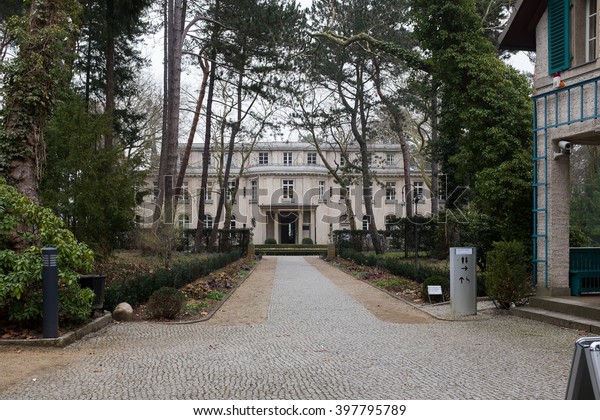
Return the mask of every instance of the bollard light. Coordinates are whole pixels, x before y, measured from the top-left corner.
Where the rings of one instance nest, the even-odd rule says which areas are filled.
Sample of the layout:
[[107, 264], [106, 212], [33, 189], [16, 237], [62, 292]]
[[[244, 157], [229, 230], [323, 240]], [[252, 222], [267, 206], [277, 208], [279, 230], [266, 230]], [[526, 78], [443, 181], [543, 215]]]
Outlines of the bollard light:
[[56, 338], [59, 336], [58, 325], [58, 277], [57, 248], [47, 247], [42, 249], [43, 271], [42, 269], [43, 292], [43, 338]]

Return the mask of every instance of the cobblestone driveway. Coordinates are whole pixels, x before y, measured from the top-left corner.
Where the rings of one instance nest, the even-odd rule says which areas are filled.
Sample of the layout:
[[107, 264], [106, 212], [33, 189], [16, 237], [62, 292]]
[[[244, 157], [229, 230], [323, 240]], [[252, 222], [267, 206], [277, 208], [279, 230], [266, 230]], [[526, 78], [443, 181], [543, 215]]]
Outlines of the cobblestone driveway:
[[[266, 322], [249, 325], [227, 325], [213, 321], [194, 324], [174, 325], [143, 323], [114, 324], [99, 333], [70, 346], [84, 356], [65, 368], [51, 369], [17, 384], [0, 395], [4, 399], [388, 399], [563, 399], [577, 332], [510, 316], [499, 316], [479, 321], [396, 324], [381, 321], [318, 271], [307, 257], [279, 257], [276, 262], [275, 275]], [[249, 287], [269, 279], [261, 278], [259, 269], [242, 287]], [[404, 304], [398, 302], [398, 310], [403, 310]]]

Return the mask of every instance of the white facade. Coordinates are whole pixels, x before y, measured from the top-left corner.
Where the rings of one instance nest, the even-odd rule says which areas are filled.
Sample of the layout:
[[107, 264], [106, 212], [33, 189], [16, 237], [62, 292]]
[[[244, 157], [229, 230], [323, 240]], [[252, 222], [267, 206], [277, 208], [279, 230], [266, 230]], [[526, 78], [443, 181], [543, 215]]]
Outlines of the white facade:
[[[279, 243], [291, 243], [300, 244], [304, 238], [309, 238], [315, 243], [324, 244], [329, 241], [329, 235], [332, 230], [349, 229], [346, 206], [342, 191], [322, 161], [313, 145], [306, 143], [263, 142], [255, 145], [240, 176], [243, 150], [235, 150], [230, 178], [232, 189], [235, 185], [235, 179], [239, 177], [239, 184], [233, 203], [234, 228], [252, 228], [254, 244], [262, 244], [268, 238], [273, 238]], [[406, 206], [411, 204], [418, 214], [428, 215], [431, 211], [431, 198], [425, 183], [421, 176], [415, 172], [411, 174], [411, 189], [417, 194], [409, 194], [404, 185], [401, 150], [398, 144], [378, 144], [371, 147], [371, 166], [373, 173], [373, 201], [375, 220], [378, 229], [385, 230], [385, 221], [388, 216], [404, 217], [407, 211]], [[184, 184], [184, 199], [179, 200], [175, 220], [180, 227], [196, 228], [197, 222], [202, 170], [202, 145], [195, 145], [192, 151]], [[216, 155], [212, 154], [209, 169], [208, 188], [205, 212], [208, 216], [208, 227], [212, 227], [220, 192], [218, 185], [218, 163]], [[349, 191], [355, 216], [357, 229], [366, 228], [369, 221], [365, 215], [360, 174], [356, 174]], [[330, 149], [323, 152], [325, 158], [334, 168], [345, 163], [338, 151]], [[140, 215], [148, 217], [153, 213], [156, 191], [149, 196], [140, 211]], [[358, 149], [347, 152], [348, 160], [352, 162], [358, 155]], [[152, 189], [155, 179], [149, 178], [148, 187]], [[406, 204], [406, 197], [419, 196]], [[223, 228], [224, 213], [218, 227]]]

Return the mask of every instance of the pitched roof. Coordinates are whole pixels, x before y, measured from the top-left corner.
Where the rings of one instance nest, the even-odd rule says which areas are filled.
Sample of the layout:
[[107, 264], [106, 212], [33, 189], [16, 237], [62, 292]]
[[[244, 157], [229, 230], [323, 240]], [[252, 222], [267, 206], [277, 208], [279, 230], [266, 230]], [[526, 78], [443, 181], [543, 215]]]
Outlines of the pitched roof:
[[505, 29], [499, 38], [500, 48], [508, 50], [535, 51], [536, 47], [536, 42], [535, 38], [536, 32], [536, 27], [544, 12], [547, 8], [548, 0], [519, 0], [517, 3]]

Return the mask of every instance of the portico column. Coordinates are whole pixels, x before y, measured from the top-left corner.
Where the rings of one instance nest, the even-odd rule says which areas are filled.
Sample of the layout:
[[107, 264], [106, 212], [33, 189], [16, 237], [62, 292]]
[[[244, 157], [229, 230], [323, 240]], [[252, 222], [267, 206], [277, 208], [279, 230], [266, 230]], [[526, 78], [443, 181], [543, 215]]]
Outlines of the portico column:
[[300, 244], [302, 243], [303, 235], [304, 216], [304, 212], [303, 207], [300, 207], [298, 220], [299, 226], [298, 228], [299, 232], [297, 240], [297, 243]]
[[[546, 192], [548, 196], [547, 221], [547, 256], [548, 274], [547, 279], [545, 270], [538, 268], [536, 293], [538, 296], [557, 295], [569, 295], [569, 223], [570, 201], [570, 155], [565, 155], [553, 158], [556, 146], [556, 140], [549, 139], [546, 153], [548, 157], [548, 169], [547, 192], [542, 188], [538, 188], [538, 207], [545, 206]], [[538, 260], [546, 259], [544, 237], [538, 239]], [[538, 218], [537, 234], [543, 235], [546, 228], [546, 222], [542, 213]], [[538, 179], [543, 179], [539, 174], [544, 170], [539, 164], [538, 169]]]
[[275, 233], [274, 237], [276, 238], [278, 244], [281, 244], [281, 238], [280, 219], [280, 215], [278, 211], [277, 211], [273, 213], [274, 226], [275, 228]]

